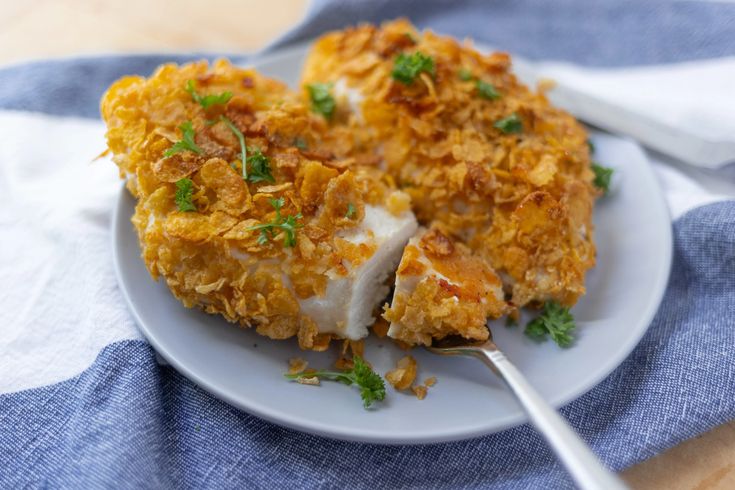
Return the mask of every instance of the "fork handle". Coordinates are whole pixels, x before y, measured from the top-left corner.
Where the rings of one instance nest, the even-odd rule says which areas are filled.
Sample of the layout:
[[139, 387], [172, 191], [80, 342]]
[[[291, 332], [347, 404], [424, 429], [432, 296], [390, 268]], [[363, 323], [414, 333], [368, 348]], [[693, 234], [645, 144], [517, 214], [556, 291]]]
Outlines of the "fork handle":
[[475, 352], [477, 356], [496, 373], [500, 376], [514, 394], [526, 412], [531, 422], [544, 437], [570, 474], [577, 485], [583, 490], [623, 489], [627, 488], [621, 480], [604, 466], [589, 448], [567, 423], [537, 392], [514, 365], [498, 350], [483, 349]]

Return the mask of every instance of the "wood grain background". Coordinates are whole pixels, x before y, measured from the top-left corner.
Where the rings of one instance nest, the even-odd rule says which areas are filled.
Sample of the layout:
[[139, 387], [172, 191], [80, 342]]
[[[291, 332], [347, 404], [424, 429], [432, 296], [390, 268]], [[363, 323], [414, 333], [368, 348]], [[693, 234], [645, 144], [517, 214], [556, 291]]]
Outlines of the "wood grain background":
[[[168, 52], [215, 51], [236, 53], [258, 49], [301, 18], [306, 8], [306, 0], [274, 0], [266, 1], [244, 0], [164, 0], [160, 1], [142, 0], [44, 0], [22, 1], [0, 0], [0, 64], [47, 57], [120, 52]], [[735, 489], [735, 422], [730, 422], [708, 433], [685, 442], [666, 452], [625, 471], [622, 476], [634, 488], [656, 490], [722, 490]]]

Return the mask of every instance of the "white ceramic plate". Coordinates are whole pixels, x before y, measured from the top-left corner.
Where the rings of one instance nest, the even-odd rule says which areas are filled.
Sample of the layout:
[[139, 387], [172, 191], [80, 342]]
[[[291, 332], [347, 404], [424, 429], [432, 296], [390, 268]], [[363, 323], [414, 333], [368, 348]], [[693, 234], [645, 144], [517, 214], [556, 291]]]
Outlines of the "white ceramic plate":
[[[138, 325], [158, 353], [185, 376], [224, 401], [267, 420], [302, 431], [335, 438], [382, 443], [427, 443], [463, 439], [494, 432], [522, 423], [526, 418], [509, 392], [482, 364], [471, 359], [435, 357], [420, 348], [413, 351], [420, 368], [420, 380], [436, 375], [438, 382], [423, 401], [388, 388], [386, 401], [364, 411], [356, 389], [325, 381], [319, 388], [288, 382], [282, 377], [289, 358], [299, 356], [308, 359], [312, 367], [330, 367], [337, 354], [301, 352], [294, 341], [273, 341], [227, 323], [221, 318], [183, 307], [162, 283], [153, 282], [140, 257], [139, 242], [130, 222], [135, 201], [122, 189], [113, 221], [113, 242], [115, 266], [120, 286]], [[562, 350], [550, 341], [540, 345], [527, 338], [519, 328], [507, 328], [500, 322], [491, 326], [496, 342], [549, 403], [559, 407], [586, 392], [602, 380], [625, 359], [646, 330], [660, 303], [668, 280], [672, 250], [671, 224], [664, 198], [644, 153], [632, 142], [612, 136], [594, 135], [598, 161], [616, 168], [616, 191], [596, 205], [595, 216], [598, 265], [587, 276], [588, 293], [572, 311], [579, 326], [575, 346]], [[263, 72], [295, 84], [304, 54], [304, 46], [262, 58], [253, 64]], [[387, 341], [371, 338], [366, 343], [365, 355], [380, 374], [390, 370], [404, 353]]]

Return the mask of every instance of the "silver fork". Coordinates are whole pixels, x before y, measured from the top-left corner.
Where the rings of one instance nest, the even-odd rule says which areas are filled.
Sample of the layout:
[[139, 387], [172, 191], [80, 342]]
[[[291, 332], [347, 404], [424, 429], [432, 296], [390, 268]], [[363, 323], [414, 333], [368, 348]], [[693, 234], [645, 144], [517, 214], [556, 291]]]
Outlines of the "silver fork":
[[590, 449], [559, 414], [541, 397], [520, 372], [495, 345], [491, 337], [485, 342], [473, 343], [458, 337], [451, 337], [435, 342], [434, 346], [426, 348], [437, 355], [456, 355], [474, 357], [480, 360], [501, 378], [516, 397], [527, 414], [531, 422], [544, 437], [579, 487], [586, 490], [593, 490], [623, 489], [627, 488], [620, 479], [603, 465]]

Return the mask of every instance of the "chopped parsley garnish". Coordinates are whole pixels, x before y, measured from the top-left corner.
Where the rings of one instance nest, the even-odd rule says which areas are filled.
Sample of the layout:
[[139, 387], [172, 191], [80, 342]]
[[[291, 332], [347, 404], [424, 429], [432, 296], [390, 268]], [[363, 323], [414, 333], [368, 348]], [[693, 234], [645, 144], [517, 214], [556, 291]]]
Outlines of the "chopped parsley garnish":
[[386, 393], [384, 381], [381, 376], [374, 372], [366, 362], [360, 357], [356, 355], [352, 358], [354, 367], [350, 370], [340, 371], [333, 371], [323, 370], [293, 374], [284, 374], [288, 379], [295, 380], [301, 378], [310, 378], [314, 377], [327, 380], [331, 380], [341, 382], [347, 385], [351, 385], [355, 384], [360, 390], [360, 394], [365, 408], [369, 408], [374, 401], [383, 401]]
[[226, 124], [239, 141], [241, 153], [242, 173], [243, 179], [248, 180], [247, 165], [247, 149], [244, 136], [243, 134], [235, 125], [230, 119], [224, 116], [220, 116], [220, 120]]
[[164, 152], [164, 157], [168, 158], [177, 153], [185, 151], [191, 151], [197, 154], [201, 154], [202, 150], [196, 144], [194, 140], [195, 134], [191, 121], [187, 121], [178, 126], [182, 133], [182, 140], [177, 142], [170, 148]]
[[474, 77], [469, 69], [465, 68], [461, 68], [458, 72], [458, 76], [460, 80], [465, 81], [469, 81], [474, 79]]
[[506, 134], [515, 133], [520, 133], [523, 129], [522, 121], [516, 112], [511, 115], [499, 120], [495, 122], [493, 126], [501, 131]]
[[232, 92], [226, 91], [219, 94], [214, 94], [202, 96], [196, 91], [193, 80], [188, 80], [185, 89], [191, 96], [194, 101], [201, 105], [203, 109], [207, 109], [214, 105], [225, 105], [233, 96]]
[[345, 214], [345, 218], [350, 219], [354, 216], [356, 212], [356, 208], [355, 207], [352, 203], [348, 203], [348, 205], [347, 210]]
[[417, 42], [417, 38], [410, 32], [405, 32], [404, 35], [406, 38], [414, 44], [418, 43]]
[[593, 161], [592, 164], [592, 169], [595, 175], [593, 182], [594, 185], [603, 191], [604, 194], [608, 194], [611, 180], [614, 170], [611, 168], [602, 166], [597, 163]]
[[293, 145], [297, 148], [301, 150], [305, 150], [309, 147], [308, 146], [305, 139], [301, 137], [296, 137], [294, 140]]
[[594, 154], [596, 149], [596, 148], [593, 142], [589, 139], [588, 138], [587, 143], [590, 154]]
[[236, 136], [240, 144], [243, 179], [253, 183], [262, 182], [267, 182], [274, 183], [275, 181], [270, 169], [269, 158], [262, 153], [260, 149], [250, 150], [252, 154], [248, 157], [248, 150], [243, 133], [239, 130], [231, 120], [224, 116], [220, 116], [220, 120], [225, 123], [228, 127]]
[[508, 316], [507, 318], [506, 316], [505, 326], [508, 327], [513, 327], [518, 326], [518, 321], [514, 318], [510, 316]]
[[193, 181], [188, 178], [182, 178], [175, 183], [176, 186], [175, 201], [179, 211], [186, 212], [198, 210], [192, 201], [193, 195]]
[[500, 99], [501, 95], [495, 88], [492, 84], [478, 79], [476, 82], [476, 87], [478, 92], [481, 97], [490, 100], [495, 100]]
[[328, 121], [332, 116], [336, 107], [336, 103], [330, 92], [333, 85], [332, 83], [315, 83], [307, 85], [307, 87], [311, 101], [313, 111], [322, 114]]
[[572, 333], [576, 327], [574, 319], [568, 308], [562, 306], [558, 303], [554, 301], [549, 301], [544, 304], [543, 312], [536, 318], [528, 323], [525, 330], [525, 334], [536, 340], [542, 341], [546, 339], [548, 334], [560, 347], [568, 347], [574, 340]]
[[469, 81], [474, 80], [477, 93], [483, 98], [490, 100], [496, 100], [502, 97], [501, 95], [497, 90], [494, 85], [474, 77], [469, 69], [465, 68], [461, 68], [458, 72], [459, 79], [463, 81]]
[[270, 169], [269, 158], [262, 153], [260, 149], [251, 150], [252, 155], [247, 157], [246, 161], [250, 168], [250, 172], [246, 179], [252, 183], [263, 182], [267, 182], [274, 183], [275, 181]]
[[409, 55], [402, 53], [397, 56], [394, 62], [394, 66], [392, 72], [392, 77], [396, 80], [404, 84], [408, 85], [412, 84], [418, 75], [422, 72], [427, 73], [433, 77], [435, 73], [435, 63], [433, 58], [418, 51]]
[[276, 211], [276, 217], [271, 223], [265, 223], [248, 228], [247, 231], [261, 231], [258, 240], [259, 245], [264, 245], [274, 238], [276, 234], [280, 229], [284, 234], [284, 240], [283, 245], [286, 247], [293, 247], [296, 243], [296, 230], [304, 226], [296, 221], [302, 218], [301, 213], [294, 215], [289, 215], [285, 217], [281, 215], [281, 210], [285, 203], [285, 199], [283, 197], [276, 199], [270, 199], [270, 203]]

